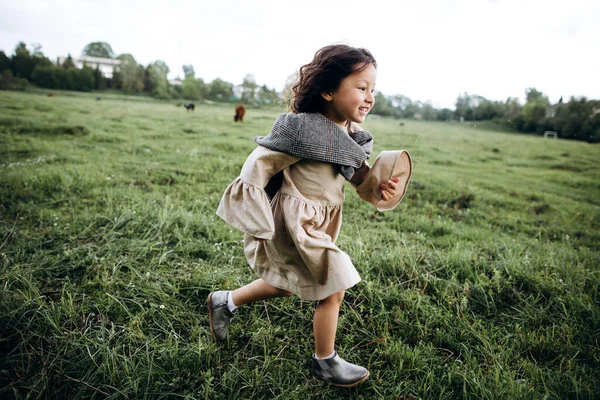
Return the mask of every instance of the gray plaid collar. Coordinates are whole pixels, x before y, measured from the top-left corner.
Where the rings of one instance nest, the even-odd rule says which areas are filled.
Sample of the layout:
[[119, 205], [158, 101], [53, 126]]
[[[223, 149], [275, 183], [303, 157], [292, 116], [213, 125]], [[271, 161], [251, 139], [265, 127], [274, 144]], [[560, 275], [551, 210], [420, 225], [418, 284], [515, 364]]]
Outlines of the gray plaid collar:
[[369, 158], [372, 148], [373, 137], [368, 131], [360, 129], [356, 132], [348, 133], [345, 129], [318, 113], [285, 113], [278, 116], [269, 135], [255, 138], [257, 144], [275, 151], [279, 151], [299, 157], [340, 165], [340, 172], [347, 180], [351, 179], [356, 169], [360, 168], [365, 160]]

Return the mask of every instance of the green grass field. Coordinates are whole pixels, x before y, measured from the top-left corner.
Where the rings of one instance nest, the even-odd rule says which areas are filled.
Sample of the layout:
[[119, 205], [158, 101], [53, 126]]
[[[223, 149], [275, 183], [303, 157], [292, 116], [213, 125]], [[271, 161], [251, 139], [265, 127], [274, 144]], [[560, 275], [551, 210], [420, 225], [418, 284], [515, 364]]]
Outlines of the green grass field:
[[233, 105], [197, 105], [194, 114], [170, 103], [130, 97], [58, 92], [51, 98], [42, 93], [0, 92], [0, 397], [11, 399], [201, 399], [226, 398], [302, 399], [317, 398], [434, 399], [478, 398], [491, 399], [600, 399], [600, 146], [585, 143], [490, 131], [478, 126], [391, 120], [371, 117], [364, 126], [375, 135], [375, 156], [383, 149], [408, 149], [416, 163], [405, 201], [393, 212], [380, 213], [359, 199], [348, 184], [343, 229], [338, 245], [351, 256], [364, 281], [347, 292], [340, 319], [336, 349], [346, 359], [370, 368], [371, 378], [355, 389], [338, 389], [313, 379], [308, 369], [312, 352], [312, 315], [315, 304], [291, 297], [243, 307], [232, 323], [229, 343], [216, 345], [209, 334], [205, 299], [212, 289], [238, 287], [256, 278], [243, 257], [242, 234], [230, 228], [214, 214], [225, 187], [236, 177], [257, 136], [268, 134], [278, 110], [249, 110], [243, 124], [233, 123]]

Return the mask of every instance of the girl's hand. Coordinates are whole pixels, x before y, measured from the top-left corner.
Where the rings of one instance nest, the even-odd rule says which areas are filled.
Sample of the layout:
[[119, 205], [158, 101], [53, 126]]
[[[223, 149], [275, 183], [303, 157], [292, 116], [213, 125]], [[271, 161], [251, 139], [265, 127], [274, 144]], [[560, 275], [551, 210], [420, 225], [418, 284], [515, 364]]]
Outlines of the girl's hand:
[[379, 187], [380, 187], [381, 196], [383, 200], [388, 200], [393, 197], [396, 193], [396, 192], [398, 185], [397, 185], [400, 180], [400, 178], [392, 178], [392, 179], [385, 182], [381, 183]]

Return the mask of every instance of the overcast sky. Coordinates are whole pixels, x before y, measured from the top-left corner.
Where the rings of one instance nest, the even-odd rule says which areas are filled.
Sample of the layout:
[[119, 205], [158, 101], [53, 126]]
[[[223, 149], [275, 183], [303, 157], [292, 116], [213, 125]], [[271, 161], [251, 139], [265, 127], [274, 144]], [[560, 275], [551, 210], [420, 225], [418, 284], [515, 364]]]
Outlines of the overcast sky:
[[218, 77], [235, 84], [240, 84], [246, 74], [254, 74], [257, 83], [281, 90], [288, 76], [310, 61], [316, 50], [325, 45], [341, 42], [370, 49], [379, 63], [377, 88], [387, 95], [403, 94], [415, 100], [430, 101], [437, 107], [453, 108], [456, 97], [461, 93], [478, 94], [493, 100], [504, 100], [510, 96], [523, 98], [525, 89], [532, 86], [548, 95], [552, 102], [574, 95], [600, 99], [600, 0], [449, 0], [391, 1], [369, 0], [304, 0], [300, 1], [270, 0], [153, 1], [123, 0], [0, 0], [0, 49], [10, 56], [19, 41], [41, 44], [44, 54], [54, 60], [60, 55], [79, 56], [86, 44], [96, 41], [108, 42], [116, 54], [131, 53], [143, 66], [157, 60], [164, 60], [171, 70], [169, 77], [182, 75], [181, 64], [193, 64], [197, 76], [209, 82]]

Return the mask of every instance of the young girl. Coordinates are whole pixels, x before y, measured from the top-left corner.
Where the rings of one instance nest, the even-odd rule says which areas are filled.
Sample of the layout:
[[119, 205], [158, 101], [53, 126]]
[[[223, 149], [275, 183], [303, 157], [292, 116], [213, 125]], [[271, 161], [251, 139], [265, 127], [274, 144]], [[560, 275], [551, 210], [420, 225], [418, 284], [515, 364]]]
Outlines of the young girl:
[[245, 233], [245, 255], [250, 265], [261, 278], [234, 291], [216, 291], [208, 295], [210, 330], [215, 340], [226, 340], [229, 322], [239, 306], [256, 301], [295, 294], [304, 300], [317, 300], [313, 323], [315, 351], [312, 357], [312, 370], [317, 378], [345, 387], [354, 387], [368, 378], [370, 372], [363, 367], [346, 362], [334, 350], [339, 309], [346, 290], [361, 280], [348, 255], [334, 245], [341, 228], [344, 181], [348, 181], [356, 188], [358, 195], [381, 211], [393, 209], [403, 197], [412, 171], [410, 156], [404, 151], [382, 152], [371, 168], [366, 162], [372, 148], [372, 136], [356, 124], [363, 122], [373, 106], [377, 63], [369, 51], [344, 45], [331, 45], [318, 50], [311, 62], [300, 69], [298, 79], [294, 86], [291, 113], [279, 115], [269, 136], [254, 138], [258, 146], [248, 157], [238, 178], [227, 187], [217, 211], [218, 215], [231, 225]]

